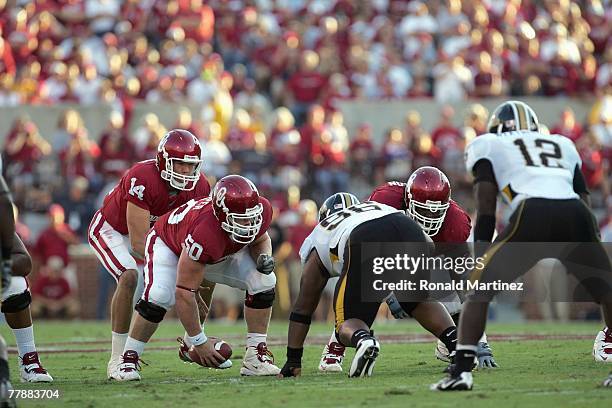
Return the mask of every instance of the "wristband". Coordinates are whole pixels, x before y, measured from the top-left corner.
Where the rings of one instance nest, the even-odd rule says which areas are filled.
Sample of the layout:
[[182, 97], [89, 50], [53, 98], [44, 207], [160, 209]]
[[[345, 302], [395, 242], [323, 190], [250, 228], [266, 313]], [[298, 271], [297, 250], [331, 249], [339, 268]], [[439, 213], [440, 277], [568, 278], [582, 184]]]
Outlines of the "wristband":
[[194, 346], [198, 346], [206, 343], [208, 339], [204, 333], [203, 331], [198, 334], [194, 336], [187, 336], [187, 338], [192, 345]]

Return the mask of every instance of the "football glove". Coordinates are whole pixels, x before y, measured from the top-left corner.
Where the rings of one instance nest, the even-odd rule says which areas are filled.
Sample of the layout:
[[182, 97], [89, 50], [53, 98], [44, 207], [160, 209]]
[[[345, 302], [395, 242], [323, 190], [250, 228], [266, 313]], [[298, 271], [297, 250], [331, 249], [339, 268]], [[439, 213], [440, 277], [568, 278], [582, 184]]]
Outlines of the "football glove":
[[8, 258], [9, 259], [2, 259], [0, 262], [1, 286], [1, 293], [3, 294], [7, 291], [10, 284], [12, 273], [12, 263], [13, 265], [12, 259]]
[[404, 311], [399, 301], [393, 292], [385, 299], [391, 312], [396, 319], [402, 319], [410, 317], [409, 314]]
[[499, 366], [495, 361], [493, 357], [492, 350], [488, 344], [484, 342], [479, 342], [477, 351], [478, 367], [480, 369], [495, 368]]
[[257, 259], [256, 264], [256, 270], [263, 274], [268, 275], [274, 272], [275, 266], [275, 261], [273, 255], [264, 254], [260, 254]]

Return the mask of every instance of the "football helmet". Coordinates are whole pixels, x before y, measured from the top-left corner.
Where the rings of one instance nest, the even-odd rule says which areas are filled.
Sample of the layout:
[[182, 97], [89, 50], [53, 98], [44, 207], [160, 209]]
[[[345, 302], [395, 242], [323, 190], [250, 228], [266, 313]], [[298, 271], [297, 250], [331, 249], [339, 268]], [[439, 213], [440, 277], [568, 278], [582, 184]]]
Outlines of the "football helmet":
[[442, 226], [448, 207], [449, 209], [451, 191], [450, 182], [444, 173], [435, 167], [425, 166], [419, 168], [413, 172], [407, 181], [405, 191], [406, 213], [421, 226], [424, 232], [430, 237], [436, 235]]
[[341, 193], [336, 193], [326, 199], [322, 205], [319, 210], [319, 222], [331, 215], [344, 209], [356, 204], [359, 204], [360, 202], [357, 197], [352, 194], [344, 192], [339, 192]]
[[228, 233], [234, 242], [242, 244], [248, 244], [254, 241], [263, 223], [263, 213], [264, 209], [259, 200], [259, 194], [255, 185], [248, 179], [239, 175], [228, 175], [219, 180], [215, 185], [212, 192], [212, 203], [215, 215], [220, 222], [222, 229]]
[[503, 103], [496, 107], [491, 116], [488, 123], [487, 128], [490, 133], [499, 134], [506, 132], [523, 130], [530, 131], [539, 131], [539, 122], [536, 114], [533, 109], [523, 102], [512, 100]]
[[[178, 190], [189, 191], [194, 189], [200, 177], [200, 170], [202, 166], [202, 149], [199, 141], [191, 132], [181, 129], [173, 129], [166, 134], [159, 143], [156, 159], [157, 166], [160, 171], [162, 179], [169, 182], [172, 187]], [[194, 171], [190, 174], [182, 174], [174, 170], [174, 165], [178, 162], [195, 165]]]

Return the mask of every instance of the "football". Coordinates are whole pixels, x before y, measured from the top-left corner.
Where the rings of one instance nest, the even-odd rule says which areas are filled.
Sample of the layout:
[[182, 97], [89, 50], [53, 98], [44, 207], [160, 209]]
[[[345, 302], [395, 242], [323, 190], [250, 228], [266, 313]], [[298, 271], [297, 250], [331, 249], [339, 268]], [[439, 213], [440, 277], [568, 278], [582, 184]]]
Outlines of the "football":
[[[213, 341], [215, 350], [216, 350], [223, 356], [225, 360], [222, 364], [229, 360], [232, 354], [232, 349], [230, 345], [226, 342], [218, 338], [213, 337], [209, 337], [209, 341]], [[189, 350], [189, 357], [193, 362], [206, 367], [210, 367], [205, 362], [201, 360], [199, 355], [196, 351], [192, 345]], [[213, 368], [229, 368], [225, 366], [221, 367], [217, 366]]]

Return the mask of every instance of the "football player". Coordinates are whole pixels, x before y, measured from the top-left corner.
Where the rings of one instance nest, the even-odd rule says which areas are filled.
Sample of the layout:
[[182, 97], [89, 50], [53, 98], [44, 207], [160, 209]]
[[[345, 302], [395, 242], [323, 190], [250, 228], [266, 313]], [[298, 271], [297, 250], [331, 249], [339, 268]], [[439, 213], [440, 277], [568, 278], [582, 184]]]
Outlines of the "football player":
[[191, 200], [208, 196], [210, 192], [210, 185], [200, 170], [202, 165], [202, 150], [198, 139], [187, 130], [175, 129], [168, 132], [159, 143], [156, 158], [137, 163], [129, 169], [105, 198], [101, 209], [96, 212], [89, 227], [88, 234], [88, 241], [101, 263], [117, 282], [111, 305], [112, 346], [110, 359], [107, 368], [107, 377], [111, 378], [118, 369], [128, 333], [134, 302], [142, 295], [143, 281], [142, 274], [138, 272], [138, 262], [144, 259], [146, 234], [157, 218]]
[[[330, 278], [340, 276], [335, 289], [334, 304], [337, 337], [339, 344], [356, 348], [356, 353], [349, 371], [349, 377], [370, 377], [381, 346], [370, 330], [381, 303], [362, 301], [361, 284], [361, 243], [431, 242], [417, 223], [395, 208], [371, 201], [360, 203], [354, 195], [346, 193], [337, 193], [326, 199], [319, 212], [319, 223], [303, 243], [300, 252], [303, 269], [299, 294], [291, 313], [288, 334], [287, 360], [281, 372], [281, 377], [300, 376], [304, 342], [310, 326], [312, 316], [318, 304], [323, 290]], [[438, 302], [415, 302], [401, 302], [402, 309], [409, 313], [425, 328], [441, 340], [453, 352], [456, 340], [456, 327], [444, 306]]]
[[[586, 244], [573, 246], [560, 259], [567, 267], [573, 264], [586, 266], [582, 271], [567, 269], [577, 277], [593, 298], [601, 304], [607, 325], [612, 324], [612, 278], [608, 256], [599, 241], [599, 231], [589, 207], [588, 193], [581, 170], [581, 161], [572, 140], [559, 135], [547, 135], [539, 132], [539, 123], [535, 112], [525, 103], [518, 101], [506, 101], [495, 109], [488, 123], [488, 134], [477, 137], [466, 148], [466, 167], [474, 176], [474, 188], [477, 201], [477, 218], [474, 234], [475, 242], [491, 242], [495, 230], [497, 194], [501, 195], [513, 211], [509, 224], [498, 236], [486, 252], [484, 267], [475, 270], [470, 278], [482, 284], [496, 281], [511, 282], [521, 276], [540, 260], [551, 256], [539, 246], [537, 253], [521, 253], [519, 257], [506, 242], [577, 242]], [[432, 385], [430, 389], [444, 391], [471, 390], [473, 385], [471, 370], [477, 349], [477, 343], [484, 330], [489, 303], [496, 293], [494, 290], [473, 292], [464, 303], [459, 326], [459, 339], [456, 351], [455, 364], [447, 377]], [[584, 274], [587, 269], [591, 271], [587, 280]]]
[[[458, 256], [462, 256], [469, 251], [466, 245], [459, 245], [468, 239], [471, 229], [471, 221], [469, 216], [456, 202], [451, 199], [451, 187], [447, 177], [443, 172], [434, 167], [425, 166], [417, 169], [409, 177], [407, 183], [393, 181], [377, 187], [370, 196], [369, 200], [385, 204], [405, 212], [422, 227], [423, 231], [434, 241], [440, 251], [449, 251]], [[324, 348], [319, 365], [319, 371], [332, 372], [342, 371], [342, 364], [345, 354], [345, 348], [338, 341], [334, 330], [329, 342]], [[478, 344], [478, 366], [482, 368], [497, 367], [484, 333]], [[395, 296], [391, 295], [386, 301], [395, 318], [404, 318], [409, 316], [401, 307]], [[460, 297], [452, 301], [444, 303], [456, 324], [460, 314]], [[446, 362], [451, 362], [449, 352], [440, 340], [435, 349], [436, 358]], [[443, 243], [451, 244], [446, 248], [439, 249]]]
[[[272, 218], [272, 207], [268, 200], [260, 196], [255, 186], [250, 180], [238, 175], [228, 175], [217, 182], [210, 197], [191, 201], [160, 218], [146, 237], [145, 290], [135, 308], [137, 312], [134, 316], [120, 366], [116, 376], [123, 381], [140, 380], [139, 359], [147, 343], [170, 308], [176, 305], [176, 312], [188, 335], [190, 342], [202, 360], [209, 366], [223, 368], [231, 366], [231, 360], [225, 361], [207, 338], [200, 323], [196, 292], [205, 276], [210, 282], [221, 283], [245, 290], [244, 314], [248, 330], [246, 342], [247, 346], [240, 373], [246, 376], [258, 376], [277, 375], [280, 370], [274, 364], [273, 357], [266, 344], [267, 330], [275, 294], [276, 279], [270, 238], [267, 232]], [[244, 257], [251, 257], [257, 266], [245, 261]]]
[[[15, 234], [15, 223], [11, 197], [8, 187], [2, 175], [2, 160], [0, 156], [0, 286], [0, 292], [3, 294], [10, 284], [12, 273], [12, 268], [13, 238]], [[0, 404], [7, 406], [15, 406], [15, 401], [11, 396], [12, 386], [10, 382], [7, 348], [4, 338], [0, 335]]]

